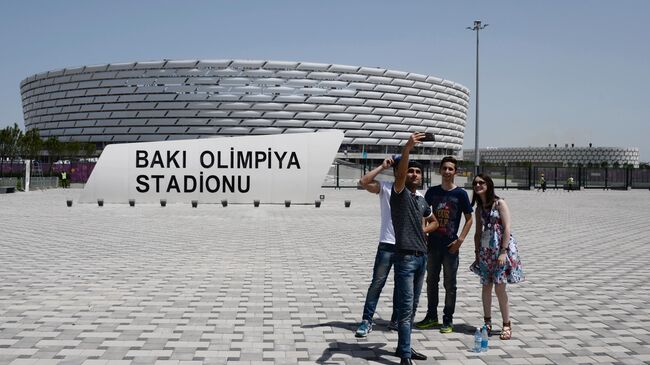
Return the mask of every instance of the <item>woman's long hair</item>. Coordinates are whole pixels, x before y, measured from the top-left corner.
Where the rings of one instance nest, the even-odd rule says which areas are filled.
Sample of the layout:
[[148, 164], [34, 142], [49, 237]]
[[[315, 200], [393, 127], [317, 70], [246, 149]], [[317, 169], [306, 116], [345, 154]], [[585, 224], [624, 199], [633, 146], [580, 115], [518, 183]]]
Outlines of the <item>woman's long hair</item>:
[[[476, 205], [481, 207], [483, 209], [489, 209], [492, 205], [495, 200], [500, 198], [494, 193], [494, 185], [493, 181], [490, 176], [482, 173], [476, 175], [472, 181], [472, 186], [473, 192], [471, 205], [474, 206]], [[486, 182], [486, 192], [485, 196], [486, 200], [484, 203], [481, 198], [474, 189], [474, 182], [476, 178], [480, 178]]]

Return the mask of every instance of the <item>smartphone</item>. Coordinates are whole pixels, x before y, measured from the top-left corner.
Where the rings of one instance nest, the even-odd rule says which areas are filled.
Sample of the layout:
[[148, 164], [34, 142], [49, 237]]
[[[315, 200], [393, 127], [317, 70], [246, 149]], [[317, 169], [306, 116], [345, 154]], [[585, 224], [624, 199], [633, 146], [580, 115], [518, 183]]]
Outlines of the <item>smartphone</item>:
[[435, 141], [435, 135], [433, 133], [427, 132], [426, 131], [425, 136], [421, 141], [431, 141], [431, 142]]

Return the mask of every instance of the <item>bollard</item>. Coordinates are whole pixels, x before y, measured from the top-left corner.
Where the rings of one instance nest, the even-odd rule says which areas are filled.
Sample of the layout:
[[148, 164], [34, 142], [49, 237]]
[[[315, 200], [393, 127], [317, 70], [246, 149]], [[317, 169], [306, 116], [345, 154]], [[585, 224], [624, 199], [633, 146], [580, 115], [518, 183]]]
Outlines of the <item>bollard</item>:
[[284, 205], [285, 203], [285, 207], [288, 207], [286, 208], [290, 207], [291, 203], [291, 200], [285, 200]]
[[223, 207], [227, 207], [228, 205], [228, 201], [226, 199], [222, 199], [224, 200], [221, 200], [221, 203]]
[[260, 203], [260, 200], [254, 200], [253, 205], [254, 203], [254, 207], [259, 207]]
[[161, 207], [165, 207], [167, 203], [166, 199], [160, 199], [160, 203]]
[[315, 200], [315, 207], [318, 208], [321, 206], [321, 201], [319, 200]]
[[349, 208], [351, 204], [351, 200], [345, 200], [344, 204], [346, 208]]
[[135, 203], [135, 199], [129, 199], [128, 201], [130, 206], [133, 207], [134, 207]]
[[71, 199], [69, 199], [66, 201], [67, 207], [71, 207], [73, 202]]
[[97, 203], [99, 207], [103, 207], [104, 203], [104, 200], [103, 199], [99, 199], [98, 198]]
[[192, 208], [197, 208], [198, 204], [198, 201], [196, 200], [192, 200], [191, 203]]

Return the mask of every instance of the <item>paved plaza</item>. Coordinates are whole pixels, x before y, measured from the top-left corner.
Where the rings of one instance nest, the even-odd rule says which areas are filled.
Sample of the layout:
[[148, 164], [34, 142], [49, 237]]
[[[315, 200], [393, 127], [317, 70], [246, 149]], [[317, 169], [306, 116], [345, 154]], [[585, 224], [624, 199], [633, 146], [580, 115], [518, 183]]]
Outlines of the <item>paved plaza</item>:
[[[367, 338], [359, 339], [354, 336], [371, 276], [379, 229], [379, 206], [377, 196], [358, 190], [323, 190], [325, 197], [322, 207], [267, 205], [200, 205], [195, 209], [188, 204], [154, 205], [112, 205], [78, 204], [79, 189], [55, 190], [0, 195], [0, 364], [23, 365], [60, 364], [108, 365], [149, 364], [179, 365], [208, 364], [397, 364], [400, 360], [393, 356], [398, 334], [385, 329], [392, 310], [392, 274], [380, 300], [375, 329]], [[430, 357], [418, 364], [650, 364], [650, 191], [620, 191], [540, 192], [511, 190], [497, 192], [509, 201], [527, 280], [509, 287], [514, 337], [509, 341], [498, 340], [501, 318], [494, 298], [493, 320], [497, 334], [492, 336], [488, 353], [471, 353], [474, 328], [482, 323], [479, 279], [467, 269], [473, 260], [473, 242], [469, 238], [462, 247], [455, 333], [444, 335], [435, 330], [414, 330], [414, 347]], [[424, 316], [427, 299], [422, 294], [417, 320]], [[66, 198], [74, 199], [73, 207], [66, 207]], [[353, 203], [345, 209], [346, 198]]]

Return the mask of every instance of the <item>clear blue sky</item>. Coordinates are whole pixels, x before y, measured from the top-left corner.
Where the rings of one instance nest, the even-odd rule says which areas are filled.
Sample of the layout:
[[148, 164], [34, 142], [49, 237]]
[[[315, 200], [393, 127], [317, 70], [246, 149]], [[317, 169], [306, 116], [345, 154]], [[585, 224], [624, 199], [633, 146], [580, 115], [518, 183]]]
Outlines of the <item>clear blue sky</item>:
[[19, 82], [28, 75], [53, 69], [104, 63], [169, 59], [265, 59], [332, 63], [382, 67], [437, 76], [463, 84], [473, 91], [465, 138], [465, 149], [474, 147], [475, 33], [464, 29], [478, 19], [490, 25], [481, 33], [480, 126], [480, 146], [546, 146], [550, 143], [604, 146], [628, 146], [641, 148], [641, 161], [650, 161], [650, 25], [650, 1], [577, 1], [555, 0], [533, 1], [383, 1], [379, 0], [275, 1], [154, 1], [23, 0], [3, 1], [0, 10], [0, 128], [16, 122], [23, 127]]

